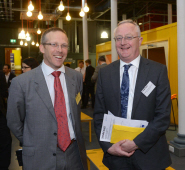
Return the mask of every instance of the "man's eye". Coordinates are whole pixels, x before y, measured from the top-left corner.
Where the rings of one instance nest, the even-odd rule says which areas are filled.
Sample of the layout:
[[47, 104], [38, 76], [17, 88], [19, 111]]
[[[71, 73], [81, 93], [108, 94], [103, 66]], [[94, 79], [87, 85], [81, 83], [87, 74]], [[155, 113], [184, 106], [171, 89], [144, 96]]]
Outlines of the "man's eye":
[[69, 46], [65, 45], [62, 45], [63, 48], [67, 48]]
[[118, 36], [117, 41], [121, 41], [122, 39], [123, 38], [119, 37]]
[[56, 43], [52, 43], [51, 46], [56, 47], [57, 47], [57, 44]]
[[126, 40], [132, 40], [132, 37], [130, 36], [125, 37]]

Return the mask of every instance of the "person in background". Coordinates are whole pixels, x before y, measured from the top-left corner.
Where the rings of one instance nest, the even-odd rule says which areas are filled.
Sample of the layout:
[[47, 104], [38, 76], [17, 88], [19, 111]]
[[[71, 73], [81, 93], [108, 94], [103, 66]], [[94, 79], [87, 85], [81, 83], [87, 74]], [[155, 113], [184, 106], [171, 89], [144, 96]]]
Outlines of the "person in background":
[[70, 64], [68, 63], [64, 65], [68, 67], [70, 68]]
[[85, 69], [83, 60], [81, 60], [80, 62], [79, 60], [78, 67], [74, 69], [79, 72], [83, 75], [83, 86], [82, 99], [82, 107], [84, 105], [85, 101], [85, 82], [84, 84], [85, 78]]
[[89, 94], [91, 94], [92, 109], [93, 108], [94, 108], [95, 95], [94, 94], [94, 84], [95, 83], [91, 82], [91, 78], [93, 74], [95, 69], [93, 69], [95, 68], [91, 66], [91, 60], [89, 59], [88, 58], [85, 62], [86, 66], [85, 77], [84, 85], [85, 83], [85, 93], [84, 106], [83, 104], [81, 108], [83, 109], [86, 108], [86, 107], [88, 103], [89, 98]]
[[6, 110], [4, 101], [5, 100], [3, 99], [8, 97], [8, 88], [5, 77], [4, 78], [4, 74], [1, 70], [0, 72], [0, 170], [8, 170], [8, 168], [10, 164], [11, 160], [11, 149], [12, 139], [11, 137], [9, 128], [7, 126], [6, 114]]
[[34, 58], [30, 57], [25, 59], [22, 61], [22, 69], [23, 73], [24, 73], [33, 69], [37, 67], [39, 64], [37, 60]]
[[75, 70], [81, 73], [82, 73], [83, 77], [85, 73], [85, 70], [84, 63], [81, 59], [81, 61], [79, 61], [77, 69], [76, 67]]
[[36, 68], [18, 76], [12, 82], [9, 93], [7, 117], [8, 125], [12, 132], [19, 140], [23, 145], [23, 149], [22, 153], [23, 159], [23, 167], [27, 170], [60, 170], [64, 169], [73, 170], [87, 170], [87, 161], [85, 145], [81, 130], [81, 126], [80, 97], [82, 93], [83, 83], [82, 74], [68, 67], [63, 64], [67, 56], [68, 50], [68, 38], [64, 30], [56, 27], [52, 27], [44, 31], [41, 37], [40, 47], [40, 51], [43, 55], [43, 62]]
[[5, 64], [3, 68], [3, 71], [5, 75], [7, 86], [8, 84], [8, 89], [10, 87], [12, 79], [15, 77], [16, 77], [14, 73], [11, 72], [10, 65], [9, 64]]
[[102, 68], [106, 66], [107, 66], [105, 56], [100, 56], [98, 60], [98, 64], [99, 64], [95, 69], [93, 76], [92, 75], [91, 80], [94, 84], [95, 82], [95, 91], [96, 93], [97, 83], [98, 73], [101, 67]]
[[111, 170], [163, 170], [171, 165], [171, 160], [165, 133], [168, 128], [170, 123], [171, 101], [171, 93], [166, 66], [148, 59], [141, 57], [139, 48], [143, 39], [141, 35], [139, 26], [133, 20], [125, 20], [120, 22], [114, 32], [115, 46], [120, 59], [101, 69], [100, 69], [98, 78], [94, 114], [94, 119], [95, 131], [99, 141], [104, 114], [108, 114], [108, 110], [115, 116], [127, 119], [140, 120], [145, 120], [149, 123], [145, 130], [132, 140], [126, 139], [113, 144], [109, 142], [98, 141], [104, 152], [103, 163]]

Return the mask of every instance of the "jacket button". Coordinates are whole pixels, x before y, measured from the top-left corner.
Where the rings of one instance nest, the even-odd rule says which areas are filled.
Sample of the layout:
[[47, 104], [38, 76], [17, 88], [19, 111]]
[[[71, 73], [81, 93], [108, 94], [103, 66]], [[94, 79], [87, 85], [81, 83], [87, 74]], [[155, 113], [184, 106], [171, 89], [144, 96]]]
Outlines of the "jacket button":
[[56, 156], [56, 153], [53, 153], [53, 156]]
[[57, 133], [54, 133], [55, 136], [57, 136]]

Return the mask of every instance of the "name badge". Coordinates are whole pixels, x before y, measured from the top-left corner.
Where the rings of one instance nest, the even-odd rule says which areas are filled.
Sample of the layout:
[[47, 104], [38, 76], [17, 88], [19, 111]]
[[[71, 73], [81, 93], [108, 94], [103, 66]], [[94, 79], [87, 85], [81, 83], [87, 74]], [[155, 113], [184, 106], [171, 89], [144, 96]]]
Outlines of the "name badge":
[[81, 99], [81, 97], [80, 92], [79, 92], [76, 97], [76, 101], [77, 105], [78, 105]]
[[149, 82], [144, 88], [141, 92], [147, 97], [149, 96], [149, 94], [153, 91], [156, 86], [150, 81]]

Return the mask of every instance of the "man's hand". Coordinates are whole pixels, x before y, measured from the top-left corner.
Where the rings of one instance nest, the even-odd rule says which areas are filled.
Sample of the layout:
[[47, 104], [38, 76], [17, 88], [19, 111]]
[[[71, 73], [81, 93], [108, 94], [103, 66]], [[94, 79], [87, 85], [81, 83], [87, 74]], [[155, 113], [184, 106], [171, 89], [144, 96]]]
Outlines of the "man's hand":
[[122, 149], [122, 145], [125, 145], [123, 144], [127, 141], [126, 140], [122, 140], [112, 145], [107, 151], [109, 154], [117, 156], [124, 156], [129, 157], [136, 151], [129, 152], [125, 151]]
[[130, 153], [128, 152], [132, 152], [136, 150], [137, 148], [138, 150], [138, 146], [134, 143], [136, 142], [127, 139], [123, 141], [126, 141], [123, 143], [121, 143], [121, 149], [124, 151]]

